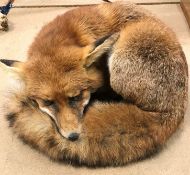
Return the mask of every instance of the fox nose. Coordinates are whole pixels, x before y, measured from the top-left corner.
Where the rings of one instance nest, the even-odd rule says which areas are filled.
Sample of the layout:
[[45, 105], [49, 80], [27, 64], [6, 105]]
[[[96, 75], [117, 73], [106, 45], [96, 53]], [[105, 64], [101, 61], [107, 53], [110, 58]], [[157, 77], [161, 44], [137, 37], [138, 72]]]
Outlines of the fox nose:
[[79, 134], [77, 133], [71, 133], [70, 135], [69, 133], [68, 139], [71, 141], [75, 141], [79, 138]]

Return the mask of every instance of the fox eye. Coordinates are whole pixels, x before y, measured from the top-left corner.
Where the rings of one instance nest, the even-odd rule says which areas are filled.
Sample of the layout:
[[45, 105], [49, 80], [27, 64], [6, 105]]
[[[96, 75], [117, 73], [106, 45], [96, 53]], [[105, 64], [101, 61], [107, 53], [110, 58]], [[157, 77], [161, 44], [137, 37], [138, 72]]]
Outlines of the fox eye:
[[56, 103], [52, 100], [43, 100], [43, 105], [46, 106], [51, 106], [55, 104]]
[[79, 95], [72, 97], [67, 98], [69, 99], [69, 102], [76, 102], [81, 100], [82, 98], [82, 91]]

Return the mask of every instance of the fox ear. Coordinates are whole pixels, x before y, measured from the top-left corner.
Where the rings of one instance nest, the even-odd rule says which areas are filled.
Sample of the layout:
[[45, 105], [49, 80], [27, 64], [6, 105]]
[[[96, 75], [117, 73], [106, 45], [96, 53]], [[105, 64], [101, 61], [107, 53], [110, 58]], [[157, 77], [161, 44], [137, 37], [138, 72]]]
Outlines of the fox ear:
[[[16, 67], [20, 64], [24, 64], [22, 62], [15, 60], [14, 60], [0, 59], [0, 63], [1, 62], [8, 66], [12, 67]], [[17, 64], [18, 64], [18, 65], [17, 66]]]
[[[11, 92], [15, 92], [18, 91], [23, 90], [24, 86], [25, 88], [25, 83], [24, 78], [23, 76], [21, 67], [22, 63], [17, 61], [9, 60], [0, 60], [0, 71], [1, 71], [3, 75], [2, 74], [2, 79], [7, 80], [8, 87], [7, 87]], [[12, 67], [13, 66], [15, 67]]]
[[92, 44], [85, 47], [84, 59], [85, 59], [84, 67], [87, 68], [91, 66], [91, 65], [99, 60], [103, 54], [108, 52], [119, 37], [119, 33], [114, 33], [116, 34], [109, 35], [99, 39]]

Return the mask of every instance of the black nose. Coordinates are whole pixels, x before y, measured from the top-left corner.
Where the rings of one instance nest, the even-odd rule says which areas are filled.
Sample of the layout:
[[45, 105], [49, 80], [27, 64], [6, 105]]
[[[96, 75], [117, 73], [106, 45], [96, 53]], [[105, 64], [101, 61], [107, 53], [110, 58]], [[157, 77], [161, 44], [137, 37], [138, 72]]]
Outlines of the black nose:
[[68, 137], [69, 140], [71, 141], [75, 141], [79, 138], [79, 134], [77, 133], [71, 133]]

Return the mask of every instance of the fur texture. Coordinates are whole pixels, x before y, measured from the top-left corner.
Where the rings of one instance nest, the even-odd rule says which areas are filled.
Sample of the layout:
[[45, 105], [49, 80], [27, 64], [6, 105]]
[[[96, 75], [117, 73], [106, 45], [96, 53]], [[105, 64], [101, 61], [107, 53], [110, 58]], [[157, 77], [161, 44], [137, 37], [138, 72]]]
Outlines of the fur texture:
[[[40, 150], [53, 159], [58, 160], [66, 160], [66, 162], [95, 166], [121, 165], [144, 158], [159, 150], [167, 140], [176, 130], [183, 119], [187, 100], [187, 83], [188, 79], [187, 70], [187, 66], [184, 54], [176, 38], [174, 33], [159, 20], [140, 8], [132, 4], [115, 3], [111, 4], [106, 4], [90, 7], [84, 7], [72, 10], [63, 15], [58, 17], [52, 22], [43, 28], [32, 45], [29, 52], [29, 59], [23, 67], [21, 72], [12, 71], [17, 75], [24, 71], [27, 82], [26, 90], [14, 94], [8, 104], [10, 111], [8, 118], [10, 125], [17, 134], [21, 138], [27, 143]], [[46, 114], [39, 110], [39, 103], [29, 97], [45, 94], [48, 91], [61, 92], [53, 95], [64, 101], [67, 93], [76, 91], [76, 87], [86, 87], [91, 93], [90, 88], [93, 88], [96, 93], [92, 99], [94, 100], [85, 112], [84, 118], [80, 119], [81, 129], [80, 137], [77, 141], [72, 142], [62, 136], [58, 125]], [[105, 92], [105, 89], [114, 92], [113, 97], [110, 102], [101, 102], [100, 91]], [[100, 63], [108, 58], [108, 78], [105, 74], [106, 64], [102, 67]], [[112, 34], [111, 37], [105, 37], [105, 41], [94, 42], [99, 38]], [[77, 124], [73, 118], [67, 123], [66, 121], [64, 127], [69, 123], [74, 125]], [[115, 97], [120, 100], [122, 95], [122, 102], [114, 102]], [[106, 96], [103, 100], [108, 101]]]

